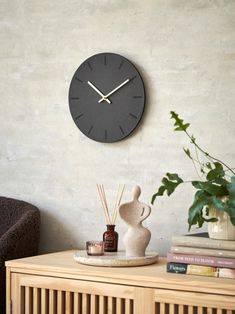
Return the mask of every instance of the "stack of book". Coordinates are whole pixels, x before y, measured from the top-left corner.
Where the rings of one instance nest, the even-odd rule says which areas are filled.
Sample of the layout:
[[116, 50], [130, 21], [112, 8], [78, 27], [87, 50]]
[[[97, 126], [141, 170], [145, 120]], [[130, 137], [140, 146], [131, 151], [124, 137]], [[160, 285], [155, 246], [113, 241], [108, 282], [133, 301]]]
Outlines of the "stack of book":
[[218, 240], [209, 238], [207, 233], [192, 234], [194, 235], [176, 236], [172, 236], [172, 246], [169, 253], [167, 255], [167, 272], [185, 274], [207, 276], [225, 278], [235, 278], [235, 241]]

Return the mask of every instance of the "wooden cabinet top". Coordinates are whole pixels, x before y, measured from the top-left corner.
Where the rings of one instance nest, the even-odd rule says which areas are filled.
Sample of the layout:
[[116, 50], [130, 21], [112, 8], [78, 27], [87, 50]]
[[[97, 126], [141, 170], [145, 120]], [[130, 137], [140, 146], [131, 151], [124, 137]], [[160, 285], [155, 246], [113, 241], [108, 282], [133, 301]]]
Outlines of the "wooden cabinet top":
[[100, 282], [112, 283], [129, 285], [146, 287], [172, 289], [182, 291], [188, 291], [201, 292], [231, 295], [235, 295], [235, 279], [226, 279], [187, 275], [177, 274], [171, 274], [166, 272], [166, 262], [164, 258], [160, 258], [158, 263], [149, 266], [129, 267], [100, 267], [83, 265], [78, 263], [73, 260], [73, 255], [75, 251], [64, 251], [62, 252], [53, 253], [15, 260], [7, 261], [6, 265], [11, 272], [14, 272], [39, 275], [58, 277]]

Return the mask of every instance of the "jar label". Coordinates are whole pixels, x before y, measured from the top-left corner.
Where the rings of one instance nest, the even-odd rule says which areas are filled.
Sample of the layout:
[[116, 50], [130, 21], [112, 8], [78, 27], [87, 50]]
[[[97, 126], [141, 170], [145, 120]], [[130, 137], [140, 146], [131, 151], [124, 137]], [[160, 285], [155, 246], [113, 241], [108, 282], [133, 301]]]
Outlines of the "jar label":
[[109, 239], [105, 240], [104, 245], [106, 250], [107, 249], [114, 249], [115, 245], [115, 244], [113, 240], [107, 240]]

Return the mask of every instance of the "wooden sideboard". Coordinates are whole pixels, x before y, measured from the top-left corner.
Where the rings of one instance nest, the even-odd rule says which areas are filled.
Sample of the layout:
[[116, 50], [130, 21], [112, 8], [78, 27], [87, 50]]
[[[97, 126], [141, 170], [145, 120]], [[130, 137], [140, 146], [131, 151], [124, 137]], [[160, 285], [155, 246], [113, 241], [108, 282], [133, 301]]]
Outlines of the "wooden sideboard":
[[117, 268], [97, 267], [82, 265], [73, 261], [74, 251], [66, 251], [5, 262], [7, 269], [7, 314], [110, 314], [235, 314], [235, 280], [175, 274], [166, 273], [165, 259], [160, 259], [158, 264], [140, 267], [126, 268]]

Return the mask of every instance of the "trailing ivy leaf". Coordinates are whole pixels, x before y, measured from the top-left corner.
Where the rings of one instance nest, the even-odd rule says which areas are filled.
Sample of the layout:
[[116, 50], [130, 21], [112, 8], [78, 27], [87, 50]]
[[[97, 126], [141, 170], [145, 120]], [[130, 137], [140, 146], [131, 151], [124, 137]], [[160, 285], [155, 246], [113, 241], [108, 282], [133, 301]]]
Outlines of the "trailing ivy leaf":
[[175, 121], [174, 126], [177, 127], [173, 130], [178, 131], [186, 131], [186, 129], [191, 125], [188, 123], [184, 123], [183, 119], [179, 118], [178, 114], [177, 114], [173, 111], [169, 112], [171, 113], [171, 119], [174, 119]]
[[162, 196], [166, 190], [166, 192], [169, 197], [175, 190], [177, 186], [183, 182], [183, 181], [178, 175], [178, 174], [167, 173], [165, 177], [163, 177], [162, 181], [162, 185], [159, 187], [158, 192], [153, 195], [152, 197], [151, 204], [153, 204], [157, 196]]
[[216, 181], [216, 179], [221, 178], [223, 178], [225, 174], [222, 164], [218, 162], [214, 162], [216, 163], [213, 163], [214, 169], [210, 170], [207, 175], [207, 180], [212, 181]]

